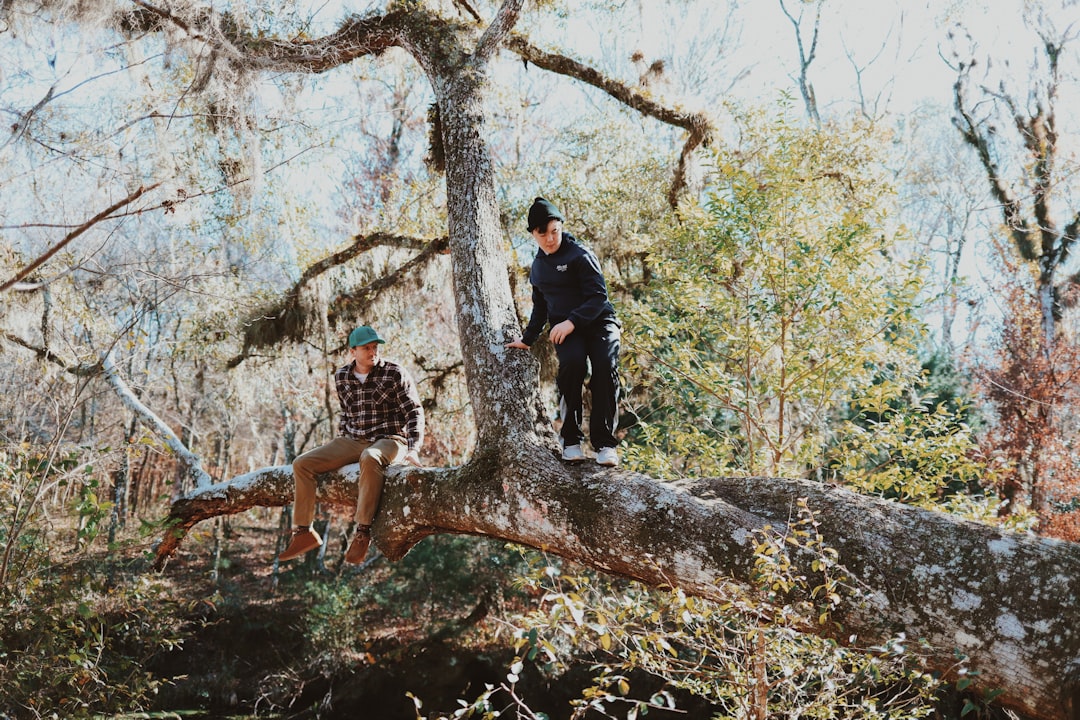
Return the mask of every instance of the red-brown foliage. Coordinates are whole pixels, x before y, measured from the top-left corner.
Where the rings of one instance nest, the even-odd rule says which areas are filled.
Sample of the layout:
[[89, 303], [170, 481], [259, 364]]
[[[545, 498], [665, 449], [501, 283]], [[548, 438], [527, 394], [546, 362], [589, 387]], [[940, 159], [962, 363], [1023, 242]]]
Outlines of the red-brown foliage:
[[1004, 275], [1009, 279], [999, 295], [1005, 314], [1000, 334], [979, 377], [982, 392], [996, 411], [995, 423], [983, 439], [988, 455], [1000, 457], [1004, 466], [997, 491], [1008, 500], [1003, 512], [1014, 513], [1028, 507], [1038, 515], [1040, 534], [1076, 541], [1080, 539], [1080, 463], [1075, 440], [1080, 419], [1080, 351], [1075, 340], [1059, 331], [1051, 343], [1044, 336], [1039, 299], [1032, 287], [1024, 287], [1019, 280], [1025, 273], [1012, 266]]

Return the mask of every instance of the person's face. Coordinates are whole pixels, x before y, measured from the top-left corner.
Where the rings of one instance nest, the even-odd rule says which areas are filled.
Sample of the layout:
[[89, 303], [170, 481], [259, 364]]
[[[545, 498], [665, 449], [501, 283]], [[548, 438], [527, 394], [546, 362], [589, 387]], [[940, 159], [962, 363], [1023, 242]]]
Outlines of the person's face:
[[372, 342], [370, 343], [350, 348], [350, 354], [355, 361], [358, 369], [361, 373], [369, 373], [379, 358], [379, 342]]
[[563, 225], [562, 222], [556, 219], [548, 220], [546, 227], [542, 228], [534, 228], [531, 233], [538, 245], [545, 254], [551, 254], [558, 250], [561, 243], [561, 237]]

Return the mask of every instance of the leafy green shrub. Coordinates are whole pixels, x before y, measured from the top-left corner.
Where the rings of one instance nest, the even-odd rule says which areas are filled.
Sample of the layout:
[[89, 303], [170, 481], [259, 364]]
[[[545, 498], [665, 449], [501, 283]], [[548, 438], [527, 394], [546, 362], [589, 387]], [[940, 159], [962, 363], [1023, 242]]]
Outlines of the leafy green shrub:
[[939, 507], [947, 498], [959, 493], [978, 492], [981, 486], [992, 478], [989, 464], [980, 459], [976, 439], [962, 417], [943, 403], [932, 405], [927, 400], [902, 408], [887, 410], [878, 407], [874, 398], [866, 397], [862, 403], [873, 408], [873, 419], [866, 419], [866, 412], [860, 418], [862, 422], [850, 421], [843, 423], [838, 430], [839, 442], [831, 451], [831, 471], [848, 486], [861, 491], [924, 507]]
[[309, 629], [308, 636], [317, 655], [349, 664], [362, 655], [370, 642], [367, 631], [371, 624], [368, 618], [381, 613], [391, 613], [398, 619], [424, 628], [424, 633], [437, 634], [443, 626], [453, 628], [479, 609], [501, 602], [513, 576], [523, 567], [519, 551], [497, 541], [461, 536], [440, 535], [425, 538], [402, 559], [376, 571], [367, 571], [354, 582], [315, 580], [308, 583], [304, 593], [311, 601], [305, 620]]
[[[595, 577], [585, 572], [568, 572], [541, 557], [520, 581], [523, 587], [542, 598], [535, 609], [514, 619], [517, 657], [503, 681], [462, 706], [453, 717], [492, 718], [500, 707], [516, 706], [521, 717], [543, 717], [528, 709], [528, 698], [521, 695], [519, 681], [529, 665], [551, 676], [565, 672], [571, 663], [590, 661], [595, 671], [594, 682], [574, 704], [573, 719], [597, 716], [637, 718], [657, 709], [676, 710], [675, 688], [707, 700], [720, 720], [774, 717], [810, 717], [822, 720], [907, 720], [932, 715], [940, 681], [922, 669], [917, 650], [898, 637], [878, 647], [843, 647], [829, 637], [806, 631], [829, 623], [832, 611], [852, 595], [835, 551], [821, 538], [810, 510], [803, 503], [799, 518], [782, 532], [767, 528], [759, 534], [756, 547], [757, 587], [751, 591], [718, 582], [724, 601], [701, 600], [676, 589], [664, 592], [629, 582]], [[666, 682], [669, 689], [636, 694], [632, 674], [643, 671]], [[798, 574], [789, 554], [796, 550], [813, 556], [813, 579]]]
[[[63, 454], [34, 454], [25, 446], [13, 446], [0, 451], [0, 546], [3, 556], [0, 590], [0, 612], [6, 620], [0, 627], [0, 712], [19, 718], [61, 717], [78, 718], [145, 707], [162, 682], [144, 669], [151, 657], [180, 643], [178, 630], [162, 620], [161, 603], [168, 603], [169, 594], [138, 567], [132, 575], [86, 554], [56, 560], [60, 534], [46, 509], [45, 497], [53, 490], [86, 474], [87, 465], [78, 450]], [[92, 481], [75, 488], [73, 505], [79, 519], [71, 531], [81, 552], [87, 550], [109, 508], [97, 501]]]
[[407, 616], [421, 618], [433, 618], [442, 613], [467, 614], [487, 595], [498, 592], [501, 586], [508, 585], [514, 569], [518, 567], [519, 553], [500, 542], [464, 536], [439, 535], [427, 537], [398, 562], [391, 564], [387, 580], [381, 584], [378, 601]]
[[628, 458], [634, 465], [639, 458], [674, 474], [803, 476], [820, 462], [835, 413], [872, 384], [882, 368], [889, 366], [901, 381], [919, 370], [912, 349], [923, 328], [915, 313], [922, 284], [922, 267], [896, 260], [895, 251], [907, 238], [890, 223], [892, 191], [880, 160], [881, 137], [872, 125], [856, 122], [820, 130], [804, 126], [784, 108], [735, 112], [737, 145], [714, 147], [704, 203], [680, 206], [681, 221], [651, 252], [652, 280], [624, 310], [626, 367], [634, 386], [648, 388], [634, 412], [643, 422], [630, 430]]
[[68, 572], [42, 574], [33, 592], [21, 600], [7, 596], [2, 607], [9, 621], [0, 637], [0, 697], [4, 706], [17, 717], [54, 717], [73, 718], [145, 707], [163, 681], [143, 669], [151, 657], [180, 643], [175, 627], [161, 621], [156, 605], [166, 597], [163, 590], [144, 578], [120, 588], [100, 578]]
[[366, 638], [364, 621], [362, 613], [368, 592], [363, 588], [356, 588], [349, 583], [312, 581], [305, 586], [305, 596], [310, 600], [305, 619], [309, 630], [308, 637], [311, 645], [327, 656], [347, 658], [352, 657], [358, 649], [364, 647]]

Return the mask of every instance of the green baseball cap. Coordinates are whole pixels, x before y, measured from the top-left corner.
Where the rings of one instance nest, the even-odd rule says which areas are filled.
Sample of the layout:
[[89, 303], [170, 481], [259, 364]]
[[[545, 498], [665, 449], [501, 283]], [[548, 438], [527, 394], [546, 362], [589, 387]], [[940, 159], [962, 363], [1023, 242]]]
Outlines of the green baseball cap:
[[379, 336], [377, 332], [372, 327], [364, 325], [356, 328], [349, 335], [348, 343], [350, 348], [365, 345], [374, 342], [385, 344], [385, 340]]

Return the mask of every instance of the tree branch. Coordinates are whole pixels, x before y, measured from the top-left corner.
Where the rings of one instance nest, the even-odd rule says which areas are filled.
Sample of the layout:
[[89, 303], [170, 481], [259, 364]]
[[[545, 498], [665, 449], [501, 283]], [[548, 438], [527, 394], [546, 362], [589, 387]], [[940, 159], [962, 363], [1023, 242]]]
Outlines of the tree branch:
[[1023, 216], [1023, 210], [1019, 199], [1003, 178], [992, 155], [988, 138], [980, 130], [979, 124], [965, 105], [965, 92], [968, 78], [973, 62], [961, 67], [954, 85], [954, 104], [958, 117], [954, 117], [954, 125], [960, 132], [962, 137], [975, 151], [987, 175], [993, 195], [1001, 205], [1005, 225], [1009, 230], [1022, 257], [1027, 260], [1035, 260], [1038, 256], [1035, 229], [1029, 227]]
[[17, 272], [15, 276], [0, 286], [0, 292], [7, 290], [26, 277], [37, 268], [43, 264], [70, 242], [98, 223], [109, 218], [116, 211], [133, 202], [144, 194], [158, 187], [162, 183], [158, 182], [148, 187], [141, 186], [122, 200], [105, 209], [68, 234], [59, 242], [21, 271]]
[[516, 24], [525, 0], [504, 0], [495, 17], [478, 42], [474, 55], [475, 61], [486, 62], [497, 50], [504, 39]]
[[[717, 600], [728, 600], [727, 580], [756, 593], [756, 547], [766, 535], [784, 542], [801, 503], [809, 507], [826, 544], [837, 551], [847, 586], [858, 590], [834, 609], [830, 622], [803, 628], [845, 644], [878, 645], [902, 633], [925, 645], [929, 667], [955, 680], [957, 667], [966, 667], [980, 688], [1006, 690], [1005, 705], [1038, 719], [1066, 720], [1077, 691], [1077, 666], [1080, 661], [1080, 545], [1024, 535], [814, 482], [779, 478], [717, 478], [666, 484], [636, 473], [561, 463], [551, 450], [517, 443], [482, 448], [467, 465], [448, 469], [393, 466], [388, 473], [372, 537], [389, 560], [400, 559], [422, 538], [439, 532], [495, 537], [548, 552], [608, 573]], [[263, 505], [284, 505], [292, 500], [293, 482], [288, 466], [263, 469], [218, 485], [193, 491], [173, 504], [169, 530], [157, 551], [157, 566], [163, 567], [188, 529], [202, 520]], [[351, 510], [355, 503], [357, 466], [320, 476], [319, 501]], [[823, 581], [814, 563], [818, 555], [791, 543], [792, 572], [805, 577], [810, 588]], [[807, 599], [803, 590], [761, 599], [779, 606]]]
[[806, 49], [802, 29], [802, 11], [800, 10], [799, 18], [795, 18], [788, 9], [784, 0], [780, 0], [780, 6], [784, 14], [792, 24], [794, 28], [799, 55], [800, 69], [798, 81], [800, 89], [808, 115], [817, 127], [821, 125], [820, 116], [812, 83], [810, 82], [808, 71], [816, 56], [816, 49], [819, 36], [822, 2], [815, 3], [815, 13], [813, 29], [809, 52]]
[[193, 481], [197, 489], [211, 486], [213, 479], [202, 469], [200, 458], [189, 450], [166, 423], [136, 397], [130, 388], [120, 376], [110, 351], [104, 354], [100, 362], [91, 364], [84, 363], [72, 366], [66, 363], [57, 355], [47, 348], [37, 347], [10, 332], [4, 332], [3, 337], [10, 342], [33, 352], [40, 358], [49, 362], [78, 377], [92, 377], [103, 375], [118, 397], [127, 408], [133, 411], [148, 428], [165, 443], [185, 468], [187, 474]]
[[329, 319], [333, 322], [344, 316], [357, 316], [380, 294], [398, 283], [406, 276], [433, 259], [436, 255], [448, 252], [449, 240], [445, 236], [431, 241], [414, 257], [395, 270], [380, 277], [358, 290], [351, 291], [336, 298], [331, 304]]
[[0, 147], [2, 149], [25, 134], [34, 116], [47, 104], [54, 98], [56, 86], [52, 85], [48, 90], [45, 96], [29, 110], [21, 116], [17, 122], [13, 126], [11, 134], [5, 142]]
[[[215, 15], [189, 21], [142, 0], [137, 3], [153, 15], [155, 23], [166, 18], [194, 39], [211, 44], [235, 63], [264, 70], [321, 72], [346, 64], [359, 57], [378, 53], [395, 46], [411, 48], [414, 21], [407, 12], [393, 11], [384, 15], [351, 18], [332, 34], [311, 40], [293, 41], [258, 37], [231, 27], [227, 35], [215, 25], [225, 25], [224, 16]], [[564, 56], [541, 51], [523, 38], [510, 32], [520, 11], [522, 0], [507, 0], [477, 46], [475, 60], [487, 59], [504, 37], [506, 47], [541, 68], [578, 79], [602, 90], [617, 100], [643, 114], [688, 131], [688, 136], [681, 151], [669, 195], [669, 201], [674, 208], [687, 183], [687, 170], [693, 151], [711, 141], [713, 126], [705, 114], [672, 110], [648, 98], [637, 89], [606, 77], [595, 69]], [[420, 62], [436, 50], [428, 47], [426, 52], [413, 53]]]
[[1062, 233], [1060, 244], [1060, 256], [1059, 261], [1064, 264], [1068, 259], [1080, 233], [1080, 212], [1077, 212], [1071, 221], [1067, 224]]
[[469, 4], [467, 0], [453, 0], [454, 4], [461, 8], [478, 23], [482, 22], [482, 16]]
[[62, 358], [47, 347], [41, 347], [33, 345], [24, 339], [9, 332], [4, 332], [3, 337], [10, 342], [32, 352], [40, 359], [52, 363], [67, 372], [78, 377], [89, 377], [101, 373], [101, 364], [99, 363], [71, 366], [64, 362]]
[[254, 349], [273, 346], [287, 340], [299, 341], [308, 336], [307, 329], [310, 319], [301, 306], [302, 291], [321, 275], [377, 247], [391, 247], [421, 250], [418, 255], [396, 270], [358, 290], [338, 298], [335, 302], [339, 307], [334, 316], [354, 312], [373, 301], [380, 293], [400, 280], [406, 274], [438, 254], [445, 253], [448, 247], [448, 238], [423, 239], [384, 233], [375, 233], [367, 236], [355, 236], [351, 245], [318, 261], [307, 268], [296, 283], [272, 306], [258, 311], [257, 316], [249, 319], [245, 325], [242, 351], [226, 363], [229, 368], [236, 367], [249, 357]]
[[688, 137], [682, 149], [672, 186], [669, 192], [669, 202], [674, 208], [682, 191], [687, 186], [686, 176], [688, 164], [694, 150], [711, 142], [714, 130], [711, 120], [704, 113], [673, 110], [649, 98], [637, 88], [609, 78], [593, 68], [563, 55], [546, 52], [533, 45], [520, 35], [512, 34], [505, 43], [509, 49], [538, 67], [559, 74], [577, 79], [601, 90], [613, 98], [642, 114], [687, 131]]
[[210, 45], [231, 62], [263, 70], [323, 72], [346, 64], [362, 56], [379, 54], [388, 49], [402, 44], [409, 13], [404, 11], [393, 11], [384, 15], [354, 16], [345, 21], [337, 31], [323, 37], [306, 40], [283, 40], [258, 36], [241, 30], [231, 15], [202, 10], [191, 16], [181, 15], [143, 0], [132, 0], [145, 11], [141, 16], [127, 17], [128, 27], [149, 30], [158, 29], [164, 21], [182, 30], [190, 39]]
[[114, 362], [110, 350], [102, 359], [101, 367], [106, 379], [124, 405], [135, 413], [157, 436], [163, 440], [184, 467], [188, 476], [193, 479], [196, 488], [205, 488], [210, 486], [214, 480], [202, 469], [200, 458], [189, 450], [166, 423], [138, 399], [120, 376]]

